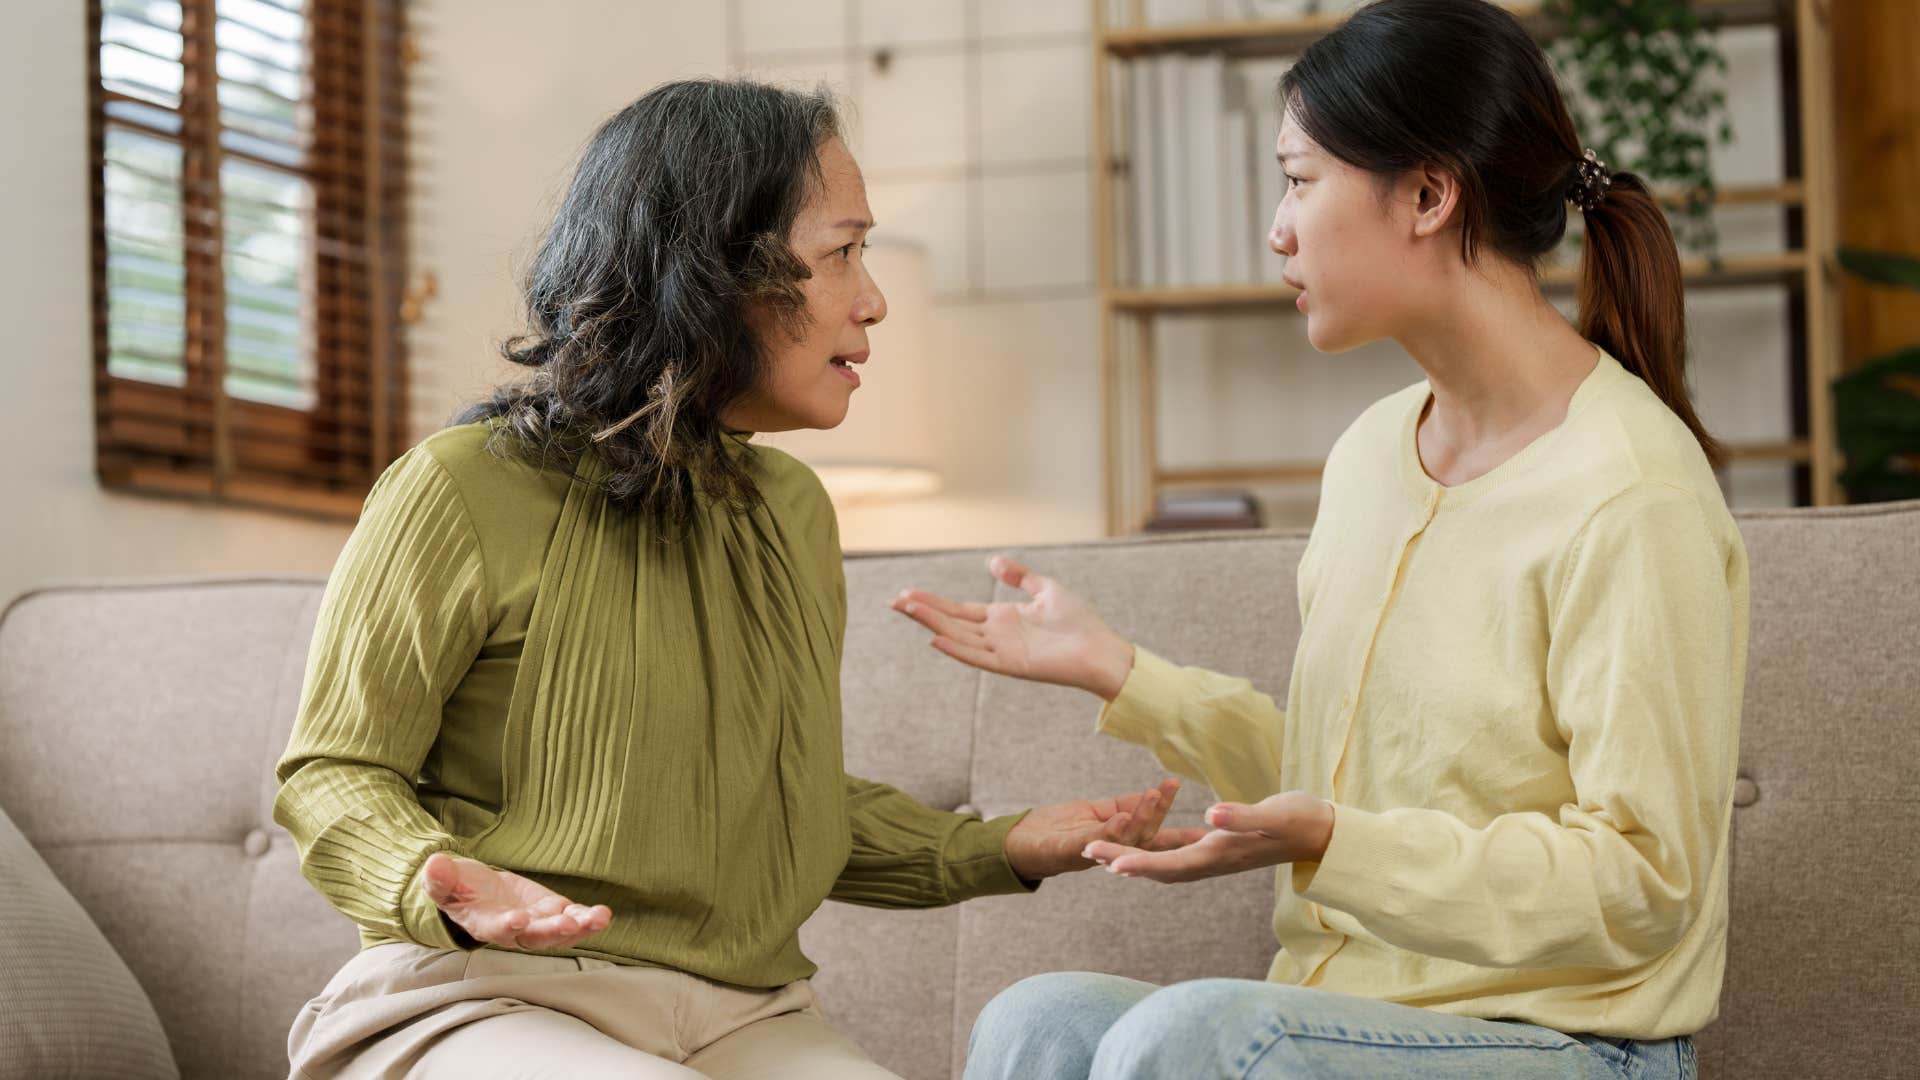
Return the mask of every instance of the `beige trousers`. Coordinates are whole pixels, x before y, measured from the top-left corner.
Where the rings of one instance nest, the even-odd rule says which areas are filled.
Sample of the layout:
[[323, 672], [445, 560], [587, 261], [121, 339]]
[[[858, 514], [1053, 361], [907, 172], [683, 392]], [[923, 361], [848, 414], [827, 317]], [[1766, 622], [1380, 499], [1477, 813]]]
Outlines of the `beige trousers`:
[[803, 1080], [898, 1080], [827, 1023], [806, 980], [763, 992], [730, 986], [672, 970], [486, 949], [470, 953], [397, 943], [366, 948], [344, 966], [296, 1018], [288, 1039], [291, 1074], [297, 1080], [345, 1078], [610, 1077], [676, 1080], [776, 1077]]

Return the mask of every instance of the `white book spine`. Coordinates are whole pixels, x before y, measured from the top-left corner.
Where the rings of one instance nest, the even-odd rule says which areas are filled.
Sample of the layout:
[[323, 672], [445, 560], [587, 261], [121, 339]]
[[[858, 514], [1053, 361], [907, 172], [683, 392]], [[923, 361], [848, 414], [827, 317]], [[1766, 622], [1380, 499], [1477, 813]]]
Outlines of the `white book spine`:
[[1188, 175], [1187, 162], [1190, 152], [1186, 122], [1186, 102], [1188, 86], [1186, 59], [1176, 53], [1157, 58], [1160, 110], [1158, 129], [1160, 134], [1161, 166], [1159, 172], [1161, 204], [1158, 216], [1164, 271], [1163, 285], [1180, 286], [1193, 284], [1190, 242], [1187, 234], [1188, 194]]
[[1143, 288], [1165, 284], [1166, 271], [1162, 233], [1160, 178], [1165, 158], [1159, 131], [1161, 105], [1159, 97], [1160, 69], [1151, 59], [1137, 59], [1128, 66], [1132, 103], [1130, 131], [1131, 145], [1129, 154], [1134, 238], [1135, 283]]
[[1247, 65], [1243, 70], [1248, 95], [1254, 109], [1254, 127], [1251, 149], [1256, 203], [1260, 217], [1260, 238], [1256, 261], [1257, 279], [1263, 283], [1281, 284], [1286, 260], [1268, 249], [1266, 238], [1278, 207], [1285, 194], [1285, 179], [1275, 157], [1276, 144], [1282, 116], [1277, 90], [1278, 81], [1285, 71], [1286, 64], [1257, 63]]
[[1220, 284], [1227, 276], [1221, 219], [1220, 176], [1226, 154], [1220, 138], [1223, 97], [1224, 64], [1216, 55], [1191, 60], [1188, 69], [1187, 129], [1190, 141], [1187, 156], [1188, 177], [1186, 231], [1192, 254], [1192, 279], [1195, 284]]
[[1221, 126], [1223, 151], [1221, 159], [1222, 211], [1219, 222], [1226, 261], [1227, 280], [1235, 284], [1252, 283], [1255, 272], [1255, 242], [1261, 233], [1252, 195], [1252, 179], [1247, 154], [1253, 139], [1253, 124], [1250, 110], [1235, 107], [1223, 115]]

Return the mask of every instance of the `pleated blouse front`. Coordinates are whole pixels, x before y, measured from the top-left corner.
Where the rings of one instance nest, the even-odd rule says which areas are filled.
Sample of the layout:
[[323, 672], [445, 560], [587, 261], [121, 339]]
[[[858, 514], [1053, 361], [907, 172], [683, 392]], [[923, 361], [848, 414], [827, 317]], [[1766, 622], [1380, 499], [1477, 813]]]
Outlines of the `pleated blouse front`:
[[564, 954], [666, 966], [741, 986], [776, 986], [814, 973], [798, 946], [797, 928], [828, 897], [881, 906], [920, 907], [1026, 888], [1005, 860], [1004, 841], [1017, 816], [990, 821], [932, 809], [891, 788], [843, 773], [838, 676], [845, 618], [844, 582], [833, 510], [815, 476], [795, 459], [737, 437], [728, 448], [747, 462], [764, 498], [745, 514], [703, 499], [690, 525], [670, 536], [604, 498], [600, 459], [588, 454], [572, 472], [534, 466], [490, 450], [484, 424], [440, 432], [409, 452], [382, 477], [330, 580], [313, 643], [297, 726], [281, 765], [276, 817], [296, 836], [307, 878], [362, 927], [363, 945], [402, 939], [445, 948], [473, 946], [425, 898], [415, 880], [429, 853], [450, 850], [536, 879], [580, 903], [610, 905], [613, 924]]

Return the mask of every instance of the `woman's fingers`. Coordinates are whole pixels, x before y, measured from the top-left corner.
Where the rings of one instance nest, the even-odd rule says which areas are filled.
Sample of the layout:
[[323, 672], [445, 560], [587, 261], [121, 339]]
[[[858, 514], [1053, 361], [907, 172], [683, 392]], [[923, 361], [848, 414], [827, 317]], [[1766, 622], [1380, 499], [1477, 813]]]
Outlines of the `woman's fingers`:
[[1004, 665], [996, 654], [978, 645], [961, 642], [942, 636], [936, 636], [931, 643], [932, 647], [959, 661], [984, 670], [1000, 674], [1007, 674]]
[[1205, 837], [1211, 830], [1203, 827], [1160, 829], [1146, 843], [1146, 849], [1153, 851], [1167, 851], [1197, 843]]
[[1123, 876], [1140, 876], [1165, 883], [1188, 882], [1222, 872], [1216, 852], [1209, 851], [1205, 845], [1195, 844], [1163, 851], [1130, 851], [1105, 861], [1110, 871]]
[[1109, 841], [1093, 841], [1083, 849], [1082, 856], [1103, 864], [1109, 864], [1115, 859], [1132, 854], [1142, 854], [1141, 850], [1135, 847]]
[[610, 921], [610, 909], [604, 905], [589, 907], [569, 903], [564, 911], [538, 917], [525, 908], [511, 909], [494, 914], [475, 936], [492, 943], [520, 950], [537, 950], [569, 947], [606, 928]]
[[1156, 790], [1120, 800], [1119, 805], [1124, 808], [1105, 815], [1104, 835], [1112, 841], [1133, 846], [1139, 845], [1153, 831], [1160, 796]]
[[971, 645], [984, 644], [985, 636], [982, 623], [955, 617], [935, 608], [914, 602], [905, 602], [898, 607], [900, 611], [936, 634]]
[[933, 593], [917, 589], [905, 589], [894, 601], [892, 606], [898, 611], [908, 604], [928, 607], [954, 618], [974, 622], [984, 622], [988, 616], [987, 606], [983, 604], [961, 602]]
[[1237, 856], [1238, 849], [1243, 845], [1239, 838], [1212, 830], [1169, 830], [1161, 835], [1169, 839], [1182, 838], [1190, 842], [1160, 850], [1146, 850], [1114, 844], [1095, 843], [1088, 846], [1084, 855], [1106, 866], [1110, 872], [1129, 877], [1144, 877], [1165, 883], [1187, 882], [1234, 872], [1247, 868]]
[[1031, 597], [1037, 593], [1044, 581], [1040, 575], [1035, 574], [1023, 565], [1005, 556], [994, 556], [989, 561], [988, 565], [990, 572], [996, 579], [1009, 586], [1026, 593]]
[[1254, 833], [1261, 832], [1272, 825], [1260, 807], [1241, 804], [1219, 803], [1210, 808], [1205, 816], [1207, 821], [1216, 828], [1228, 831]]
[[1175, 800], [1182, 782], [1176, 778], [1169, 778], [1162, 781], [1151, 794], [1154, 799], [1153, 813], [1143, 823], [1147, 828], [1147, 836], [1151, 836], [1163, 823]]

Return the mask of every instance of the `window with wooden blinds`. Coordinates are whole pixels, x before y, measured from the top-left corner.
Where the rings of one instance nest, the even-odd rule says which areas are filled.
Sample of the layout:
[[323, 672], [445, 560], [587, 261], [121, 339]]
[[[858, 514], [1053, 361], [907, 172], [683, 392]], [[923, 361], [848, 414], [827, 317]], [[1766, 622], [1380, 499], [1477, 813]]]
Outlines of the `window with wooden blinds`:
[[404, 369], [398, 313], [405, 266], [402, 0], [88, 0], [91, 41], [94, 323], [97, 471], [105, 486], [339, 516], [354, 516], [371, 482], [404, 445]]

